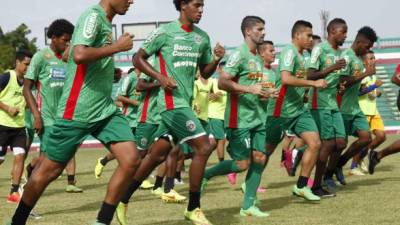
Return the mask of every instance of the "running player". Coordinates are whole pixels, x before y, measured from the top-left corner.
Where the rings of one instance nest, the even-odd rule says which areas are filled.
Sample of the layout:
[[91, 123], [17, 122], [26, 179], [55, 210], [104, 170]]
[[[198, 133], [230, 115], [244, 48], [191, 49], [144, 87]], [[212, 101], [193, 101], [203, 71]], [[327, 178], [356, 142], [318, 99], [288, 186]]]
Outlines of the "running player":
[[102, 205], [95, 224], [107, 225], [111, 223], [117, 204], [128, 186], [129, 182], [140, 162], [140, 157], [133, 141], [134, 137], [127, 121], [118, 110], [114, 104], [111, 95], [114, 72], [113, 54], [129, 50], [133, 47], [132, 35], [125, 33], [113, 44], [112, 37], [112, 20], [116, 14], [124, 15], [132, 4], [133, 0], [101, 0], [99, 4], [90, 7], [82, 14], [77, 23], [73, 36], [68, 59], [67, 76], [64, 86], [63, 93], [60, 99], [55, 122], [48, 135], [43, 138], [43, 146], [46, 156], [35, 170], [25, 187], [25, 191], [12, 219], [11, 225], [25, 225], [30, 212], [35, 205], [48, 184], [59, 176], [69, 160], [73, 157], [78, 146], [87, 136], [92, 135], [106, 145], [118, 160], [119, 164], [109, 183], [108, 191]]
[[14, 161], [11, 173], [12, 176], [10, 193], [7, 198], [7, 202], [12, 203], [18, 203], [20, 200], [19, 188], [24, 168], [24, 164], [26, 151], [25, 112], [26, 103], [23, 94], [23, 78], [31, 61], [32, 55], [28, 52], [23, 50], [16, 52], [15, 69], [6, 72], [0, 76], [0, 165], [4, 162], [8, 147], [10, 147], [14, 155]]
[[337, 151], [341, 152], [346, 146], [345, 139], [345, 130], [342, 117], [337, 104], [336, 95], [340, 79], [340, 70], [344, 68], [346, 64], [345, 60], [340, 58], [342, 50], [339, 47], [344, 43], [347, 36], [347, 26], [345, 21], [339, 18], [335, 18], [329, 22], [327, 29], [328, 35], [327, 41], [322, 42], [313, 48], [310, 60], [308, 64], [308, 73], [307, 77], [309, 80], [326, 79], [328, 87], [324, 89], [320, 89], [314, 88], [310, 90], [309, 106], [312, 115], [318, 127], [322, 143], [316, 165], [315, 175], [312, 190], [314, 194], [320, 197], [333, 197], [336, 195], [322, 188], [322, 179], [325, 172], [329, 157], [332, 151]]

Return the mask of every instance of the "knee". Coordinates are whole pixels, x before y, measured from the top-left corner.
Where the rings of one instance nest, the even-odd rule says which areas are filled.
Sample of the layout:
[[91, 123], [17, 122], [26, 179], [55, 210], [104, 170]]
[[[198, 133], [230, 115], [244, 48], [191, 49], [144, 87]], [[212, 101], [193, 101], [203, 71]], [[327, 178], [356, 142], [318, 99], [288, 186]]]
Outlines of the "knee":
[[253, 155], [252, 153], [253, 158], [253, 162], [257, 163], [258, 164], [263, 164], [261, 165], [265, 164], [267, 156], [266, 158], [266, 154], [265, 154], [261, 152], [253, 151]]
[[24, 162], [25, 158], [25, 154], [17, 154], [19, 155], [15, 155], [14, 159], [16, 163], [20, 163], [19, 164]]
[[125, 160], [121, 161], [119, 166], [126, 169], [126, 170], [130, 170], [135, 169], [140, 165], [141, 161], [141, 159], [140, 154], [133, 154], [130, 156], [125, 157]]
[[195, 154], [198, 155], [205, 157], [209, 157], [211, 155], [213, 147], [212, 149], [212, 147], [210, 143], [204, 143], [204, 144], [200, 146], [197, 150]]
[[362, 146], [364, 146], [369, 145], [372, 141], [371, 135], [363, 135], [359, 137], [359, 141]]
[[378, 143], [382, 143], [386, 141], [386, 136], [384, 132], [380, 132], [378, 133], [377, 131], [376, 136], [376, 138], [378, 142]]
[[249, 160], [242, 160], [240, 161], [236, 161], [236, 163], [241, 172], [247, 170], [249, 168], [250, 162]]
[[307, 144], [308, 145], [308, 149], [312, 151], [319, 151], [319, 150], [321, 147], [321, 141], [318, 139], [314, 139], [314, 140]]

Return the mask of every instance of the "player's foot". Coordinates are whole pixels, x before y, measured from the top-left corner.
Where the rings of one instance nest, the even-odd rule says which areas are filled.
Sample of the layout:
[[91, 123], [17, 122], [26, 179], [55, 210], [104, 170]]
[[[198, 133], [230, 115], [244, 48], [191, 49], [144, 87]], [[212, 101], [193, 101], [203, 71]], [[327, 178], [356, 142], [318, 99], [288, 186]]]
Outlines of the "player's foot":
[[310, 188], [306, 186], [302, 188], [298, 188], [297, 185], [294, 185], [293, 188], [292, 193], [297, 196], [300, 197], [301, 197], [309, 201], [320, 201], [321, 198], [318, 196], [313, 194]]
[[376, 166], [380, 161], [377, 156], [377, 152], [372, 150], [371, 150], [368, 157], [369, 159], [369, 163], [368, 170], [370, 175], [374, 174], [375, 168]]
[[241, 208], [240, 212], [240, 216], [246, 216], [263, 217], [268, 217], [270, 214], [267, 212], [262, 212], [258, 207], [253, 205], [249, 208], [245, 210]]
[[211, 225], [213, 224], [209, 221], [208, 221], [203, 212], [200, 208], [197, 208], [192, 211], [185, 210], [184, 215], [185, 219], [186, 219], [192, 222], [193, 224], [198, 225]]
[[341, 167], [339, 168], [340, 167], [336, 168], [335, 173], [336, 178], [339, 182], [341, 185], [345, 185], [348, 183], [345, 180], [344, 174], [343, 173], [343, 169]]
[[186, 199], [186, 197], [182, 195], [181, 195], [174, 190], [173, 189], [168, 193], [163, 193], [161, 196], [161, 198], [164, 202], [169, 203], [181, 203], [185, 201]]
[[34, 211], [32, 210], [29, 215], [29, 219], [30, 218], [34, 220], [38, 220], [42, 218], [42, 216]]
[[201, 184], [201, 191], [200, 189], [201, 195], [204, 195], [204, 192], [207, 187], [208, 183], [208, 179], [204, 178], [203, 177]]
[[363, 176], [365, 175], [364, 173], [360, 168], [356, 167], [354, 168], [349, 171], [349, 175]]
[[162, 197], [160, 196], [164, 193], [162, 188], [160, 187], [158, 187], [158, 188], [154, 190], [152, 188], [151, 192], [152, 194], [158, 197]]
[[149, 189], [154, 187], [153, 183], [152, 185], [150, 181], [146, 179], [146, 180], [143, 181], [140, 187], [142, 189]]
[[265, 193], [266, 192], [266, 188], [260, 187], [257, 188], [257, 193]]
[[236, 180], [237, 174], [235, 173], [231, 173], [227, 175], [228, 180], [231, 185], [235, 185], [236, 184]]
[[335, 192], [337, 189], [337, 185], [335, 181], [334, 181], [332, 177], [326, 177], [325, 179], [324, 177], [323, 183], [328, 189], [329, 190], [333, 192]]
[[292, 152], [288, 150], [286, 150], [284, 151], [285, 157], [284, 166], [289, 176], [291, 175], [290, 170], [291, 172], [292, 162]]
[[176, 177], [174, 180], [175, 185], [183, 185], [184, 183], [182, 179], [180, 180], [179, 181]]
[[70, 184], [66, 186], [66, 190], [64, 190], [68, 193], [79, 193], [83, 192], [83, 189], [80, 188], [75, 185]]
[[101, 163], [101, 160], [104, 158], [99, 158], [97, 161], [94, 172], [95, 174], [96, 179], [99, 179], [101, 176], [103, 172], [104, 167]]
[[120, 202], [117, 207], [116, 212], [117, 222], [118, 220], [119, 225], [128, 225], [127, 221], [126, 216], [128, 205], [129, 204], [125, 204], [121, 202]]
[[321, 198], [327, 198], [334, 197], [337, 195], [334, 193], [332, 193], [326, 190], [321, 187], [313, 189], [312, 190], [313, 194], [320, 197]]
[[359, 164], [358, 166], [364, 174], [365, 174], [369, 173], [367, 164], [363, 161], [365, 160], [362, 160]]
[[19, 193], [17, 192], [15, 192], [11, 194], [7, 197], [7, 202], [10, 203], [18, 203], [20, 202], [20, 198], [21, 198]]

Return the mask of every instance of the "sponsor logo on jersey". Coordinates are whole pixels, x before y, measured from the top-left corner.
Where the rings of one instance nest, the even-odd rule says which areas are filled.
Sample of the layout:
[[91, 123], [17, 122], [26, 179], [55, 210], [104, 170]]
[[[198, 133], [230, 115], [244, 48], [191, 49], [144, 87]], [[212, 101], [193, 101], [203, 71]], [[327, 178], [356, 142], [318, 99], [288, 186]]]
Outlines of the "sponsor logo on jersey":
[[95, 34], [95, 30], [97, 26], [97, 19], [98, 13], [93, 12], [88, 16], [87, 17], [84, 23], [83, 31], [83, 35], [86, 39], [90, 39], [93, 38], [94, 34]]

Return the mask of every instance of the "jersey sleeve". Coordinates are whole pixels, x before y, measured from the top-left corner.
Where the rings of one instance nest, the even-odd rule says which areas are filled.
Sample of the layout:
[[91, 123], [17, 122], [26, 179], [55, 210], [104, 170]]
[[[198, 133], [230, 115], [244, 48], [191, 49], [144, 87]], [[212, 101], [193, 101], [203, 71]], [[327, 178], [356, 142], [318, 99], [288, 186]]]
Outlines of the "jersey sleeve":
[[117, 92], [117, 96], [128, 96], [128, 91], [131, 83], [131, 79], [129, 74], [128, 76], [123, 79], [122, 82], [122, 83]]
[[346, 61], [346, 65], [345, 68], [344, 68], [340, 71], [340, 75], [345, 76], [351, 76], [352, 66], [352, 61], [351, 57], [347, 54], [344, 53], [342, 56], [342, 58]]
[[225, 72], [234, 77], [238, 75], [241, 68], [241, 54], [240, 50], [237, 50], [231, 54], [228, 59], [224, 68], [223, 69]]
[[280, 56], [279, 65], [279, 70], [280, 72], [285, 71], [287, 71], [294, 75], [295, 55], [296, 54], [292, 48], [290, 48], [283, 51]]
[[156, 53], [162, 48], [166, 41], [167, 37], [167, 35], [164, 27], [160, 27], [153, 31], [145, 41], [142, 46], [141, 48], [146, 52], [146, 54], [150, 56], [155, 54]]
[[91, 10], [81, 16], [76, 27], [76, 31], [74, 31], [74, 35], [75, 35], [73, 42], [73, 46], [78, 45], [80, 45], [93, 46], [96, 40], [96, 38], [99, 33], [101, 25], [101, 17], [98, 12], [94, 11], [95, 10]]
[[37, 81], [39, 78], [40, 71], [43, 63], [43, 55], [38, 52], [33, 57], [31, 61], [26, 74], [25, 73], [25, 78], [30, 80]]
[[202, 52], [201, 53], [201, 57], [199, 61], [200, 66], [201, 65], [205, 65], [209, 64], [213, 61], [213, 57], [212, 50], [209, 37], [207, 35], [205, 43], [203, 46]]
[[321, 46], [315, 46], [317, 47], [313, 48], [309, 62], [308, 64], [307, 62], [307, 69], [310, 69], [308, 68], [319, 70], [321, 65], [321, 58], [322, 50]]

